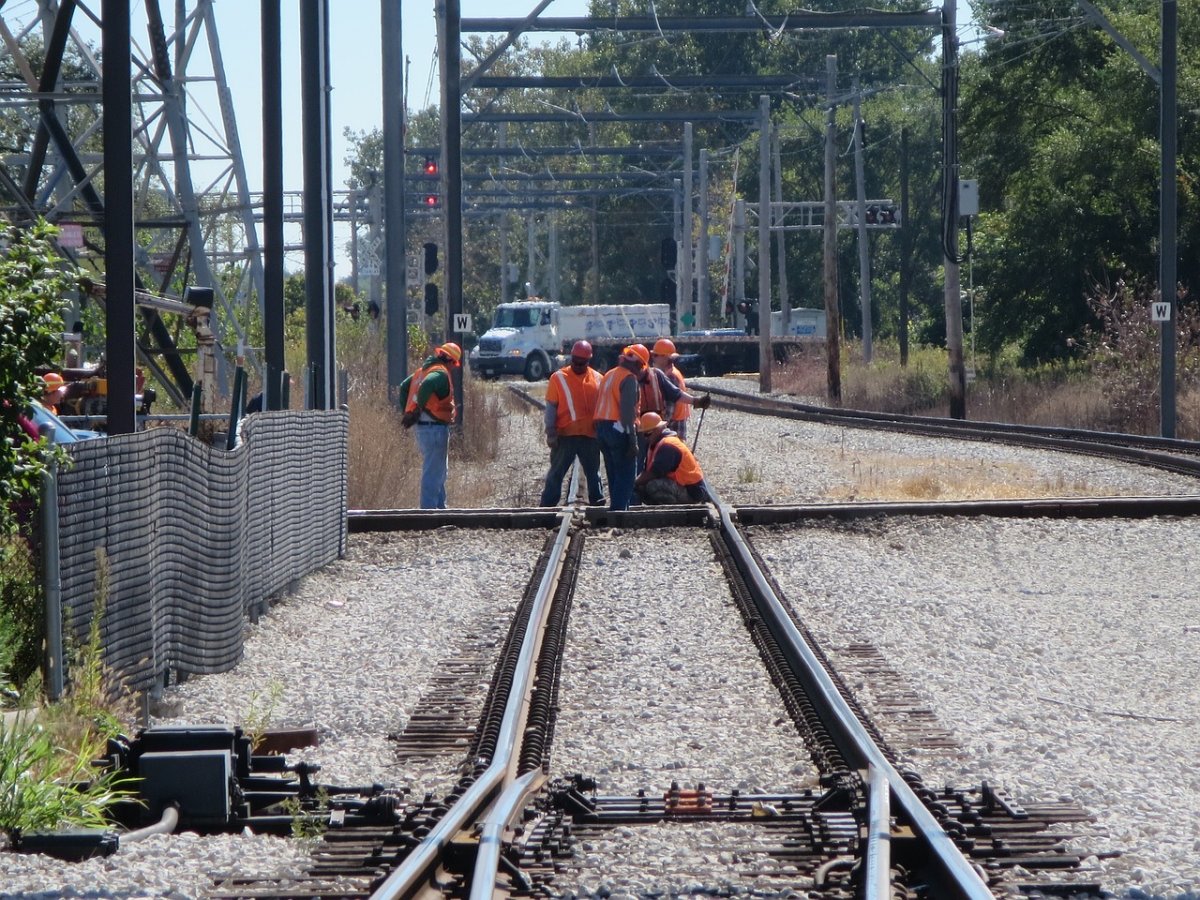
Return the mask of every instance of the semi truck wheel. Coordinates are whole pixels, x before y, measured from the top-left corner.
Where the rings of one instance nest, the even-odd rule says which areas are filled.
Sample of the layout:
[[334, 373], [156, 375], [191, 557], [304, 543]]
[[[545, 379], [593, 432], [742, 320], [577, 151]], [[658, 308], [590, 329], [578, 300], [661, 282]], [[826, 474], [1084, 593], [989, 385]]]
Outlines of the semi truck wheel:
[[540, 354], [534, 353], [527, 360], [525, 368], [524, 376], [527, 381], [534, 382], [542, 380], [547, 377], [549, 370], [549, 365], [544, 356]]

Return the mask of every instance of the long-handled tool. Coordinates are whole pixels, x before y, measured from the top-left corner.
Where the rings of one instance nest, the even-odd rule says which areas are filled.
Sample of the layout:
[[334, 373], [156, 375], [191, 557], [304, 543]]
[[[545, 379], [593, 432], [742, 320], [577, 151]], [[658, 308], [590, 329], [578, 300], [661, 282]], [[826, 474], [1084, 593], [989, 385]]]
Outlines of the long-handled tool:
[[701, 411], [700, 416], [693, 439], [691, 450], [694, 453], [700, 432], [704, 419], [705, 414], [707, 410], [707, 405]]

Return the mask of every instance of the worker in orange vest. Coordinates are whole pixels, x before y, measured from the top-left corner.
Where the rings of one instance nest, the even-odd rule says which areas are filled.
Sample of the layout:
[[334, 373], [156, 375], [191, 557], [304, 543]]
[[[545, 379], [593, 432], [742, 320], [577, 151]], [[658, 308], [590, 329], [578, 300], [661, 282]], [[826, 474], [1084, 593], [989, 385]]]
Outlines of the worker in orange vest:
[[[688, 392], [685, 377], [675, 364], [681, 358], [672, 340], [663, 338], [655, 342], [652, 351], [652, 365], [655, 370], [662, 372], [665, 377], [679, 392], [679, 397], [672, 402], [665, 403], [665, 410], [656, 410], [668, 423], [668, 427], [678, 435], [681, 440], [686, 442], [687, 422], [690, 416], [692, 407], [703, 410], [709, 406], [711, 399], [710, 395], [697, 396]], [[652, 411], [643, 407], [643, 412]]]
[[616, 366], [606, 372], [600, 381], [595, 417], [596, 435], [605, 464], [609, 493], [609, 508], [613, 510], [626, 510], [632, 501], [636, 474], [637, 438], [635, 429], [639, 400], [638, 375], [649, 365], [649, 350], [641, 345], [632, 345], [624, 348]]
[[637, 426], [639, 432], [648, 438], [650, 446], [646, 469], [636, 478], [635, 487], [644, 504], [674, 504], [703, 503], [709, 500], [703, 472], [697, 460], [685, 443], [667, 425], [657, 413], [650, 412], [640, 415]]
[[570, 362], [550, 377], [546, 392], [544, 418], [546, 441], [551, 451], [551, 461], [540, 502], [540, 506], [557, 506], [561, 497], [563, 479], [577, 458], [584, 472], [590, 505], [602, 505], [605, 501], [600, 472], [601, 451], [596, 436], [594, 417], [602, 375], [589, 365], [594, 352], [589, 341], [579, 340], [572, 346]]
[[399, 387], [400, 396], [407, 398], [401, 424], [406, 429], [416, 425], [417, 446], [422, 457], [422, 470], [420, 488], [420, 507], [427, 509], [446, 509], [446, 479], [448, 471], [449, 430], [456, 417], [453, 384], [449, 368], [461, 365], [462, 349], [457, 343], [447, 342], [436, 349], [414, 373], [404, 380]]

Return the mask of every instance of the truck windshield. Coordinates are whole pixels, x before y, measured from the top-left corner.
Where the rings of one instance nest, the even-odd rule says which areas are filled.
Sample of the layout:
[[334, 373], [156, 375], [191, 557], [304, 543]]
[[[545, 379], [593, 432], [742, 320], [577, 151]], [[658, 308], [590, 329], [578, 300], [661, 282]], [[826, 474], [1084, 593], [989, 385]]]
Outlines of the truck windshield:
[[521, 328], [530, 327], [536, 324], [538, 311], [534, 309], [518, 308], [506, 308], [502, 307], [497, 309], [494, 323], [495, 327], [504, 327]]

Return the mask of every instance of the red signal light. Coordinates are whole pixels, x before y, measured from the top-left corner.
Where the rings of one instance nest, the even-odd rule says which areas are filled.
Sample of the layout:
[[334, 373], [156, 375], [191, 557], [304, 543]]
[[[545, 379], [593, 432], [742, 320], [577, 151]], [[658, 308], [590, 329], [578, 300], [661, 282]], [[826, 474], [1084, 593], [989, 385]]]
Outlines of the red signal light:
[[437, 206], [438, 202], [438, 198], [436, 194], [427, 194], [424, 199], [424, 203], [426, 207], [433, 207]]
[[423, 172], [427, 176], [437, 176], [439, 168], [437, 160], [432, 157], [426, 157], [425, 159]]

